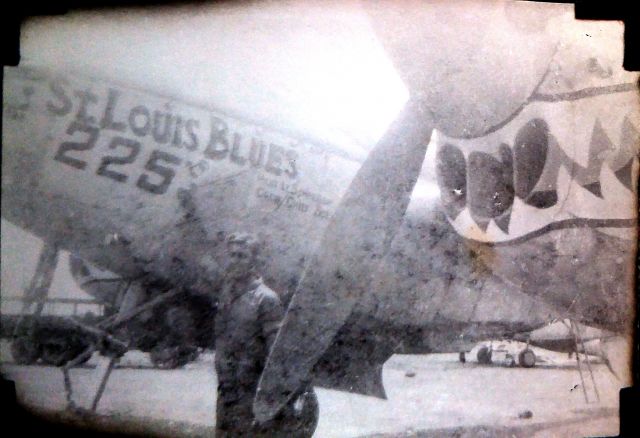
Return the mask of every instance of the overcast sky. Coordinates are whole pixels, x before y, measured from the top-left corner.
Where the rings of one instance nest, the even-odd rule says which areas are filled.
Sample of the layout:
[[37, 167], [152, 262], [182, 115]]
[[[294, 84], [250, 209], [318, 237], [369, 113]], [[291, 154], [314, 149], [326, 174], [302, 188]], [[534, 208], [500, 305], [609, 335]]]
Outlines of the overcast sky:
[[210, 107], [217, 107], [269, 125], [357, 150], [375, 143], [407, 98], [406, 90], [372, 31], [367, 17], [356, 4], [344, 3], [337, 12], [330, 4], [322, 5], [306, 2], [273, 4], [266, 2], [256, 6], [197, 5], [120, 11], [77, 12], [58, 17], [39, 17], [27, 22], [23, 28], [21, 43], [22, 62], [78, 71]]

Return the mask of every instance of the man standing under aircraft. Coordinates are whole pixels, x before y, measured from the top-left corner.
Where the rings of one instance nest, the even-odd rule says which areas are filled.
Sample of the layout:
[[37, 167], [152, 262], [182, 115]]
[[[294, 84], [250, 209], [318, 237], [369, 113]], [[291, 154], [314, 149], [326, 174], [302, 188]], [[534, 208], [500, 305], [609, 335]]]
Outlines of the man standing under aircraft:
[[312, 435], [318, 420], [318, 405], [317, 398], [311, 386], [304, 384], [283, 410], [270, 421], [260, 424], [256, 423], [253, 412], [253, 403], [260, 377], [284, 315], [284, 309], [278, 295], [263, 283], [258, 270], [259, 244], [256, 238], [246, 233], [235, 233], [227, 239], [227, 259], [224, 283], [218, 301], [215, 329], [216, 343], [215, 365], [218, 381], [218, 390], [216, 412], [216, 437], [263, 436], [307, 437]]
[[227, 240], [227, 265], [225, 282], [219, 297], [215, 325], [216, 345], [215, 364], [218, 381], [218, 390], [216, 414], [216, 436], [233, 436], [254, 435], [257, 431], [254, 421], [252, 406], [260, 375], [284, 314], [283, 306], [277, 294], [263, 283], [257, 270], [257, 263], [259, 255], [259, 245], [257, 240], [249, 234], [237, 233], [229, 236]]

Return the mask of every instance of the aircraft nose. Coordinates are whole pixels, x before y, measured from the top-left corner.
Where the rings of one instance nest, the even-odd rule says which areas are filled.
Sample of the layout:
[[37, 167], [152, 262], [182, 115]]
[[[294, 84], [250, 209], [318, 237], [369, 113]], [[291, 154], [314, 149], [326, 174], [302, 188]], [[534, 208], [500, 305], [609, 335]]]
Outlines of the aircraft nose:
[[[454, 137], [466, 137], [480, 135], [509, 117], [529, 96], [543, 75], [555, 51], [558, 32], [544, 32], [547, 22], [555, 14], [541, 14], [535, 26], [523, 25], [523, 16], [530, 17], [529, 12], [518, 19], [518, 13], [501, 2], [465, 5], [466, 14], [461, 14], [448, 2], [407, 2], [386, 1], [382, 2], [362, 2], [375, 32], [401, 78], [409, 90], [412, 99], [420, 102], [425, 114], [432, 118], [438, 130]], [[481, 38], [467, 29], [477, 29], [483, 34]], [[509, 29], [509, 38], [505, 38], [500, 29]], [[506, 77], [518, 78], [505, 86]], [[447, 22], [446, 26], [434, 25]]]

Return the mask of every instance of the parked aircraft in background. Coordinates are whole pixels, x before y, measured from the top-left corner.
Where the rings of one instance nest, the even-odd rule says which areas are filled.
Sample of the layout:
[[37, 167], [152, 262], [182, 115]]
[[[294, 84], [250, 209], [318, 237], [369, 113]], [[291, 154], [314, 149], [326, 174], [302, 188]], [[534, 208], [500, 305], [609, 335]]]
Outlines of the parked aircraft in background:
[[[517, 333], [510, 339], [505, 340], [485, 341], [478, 344], [469, 352], [480, 364], [489, 364], [497, 361], [512, 366], [518, 365], [527, 368], [535, 366], [539, 359], [534, 351], [530, 347], [537, 347], [548, 351], [568, 353], [570, 358], [575, 353], [584, 353], [605, 360], [611, 369], [608, 358], [601, 345], [617, 337], [615, 333], [583, 325], [566, 319], [554, 321], [530, 332], [522, 333]], [[462, 351], [460, 357], [463, 362], [466, 358], [466, 352]]]

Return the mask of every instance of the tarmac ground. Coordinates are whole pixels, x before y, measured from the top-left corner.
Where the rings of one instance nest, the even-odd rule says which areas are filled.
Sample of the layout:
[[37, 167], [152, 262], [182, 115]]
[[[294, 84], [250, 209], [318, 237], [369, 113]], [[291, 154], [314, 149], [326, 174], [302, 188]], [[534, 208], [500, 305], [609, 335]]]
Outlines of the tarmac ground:
[[[461, 364], [457, 354], [395, 355], [384, 365], [383, 379], [388, 399], [384, 400], [340, 391], [316, 388], [320, 406], [320, 418], [314, 437], [546, 437], [616, 436], [619, 430], [618, 391], [624, 385], [601, 363], [591, 364], [599, 398], [597, 402], [589, 374], [582, 375], [590, 402], [586, 402], [576, 361], [561, 353], [541, 352], [542, 361], [534, 368], [509, 367], [497, 365], [481, 365], [471, 359]], [[80, 418], [67, 413], [62, 372], [50, 366], [17, 366], [4, 354], [0, 369], [4, 378], [15, 382], [17, 397], [20, 405], [49, 419], [95, 429], [153, 436], [187, 437], [212, 436], [215, 423], [216, 376], [213, 367], [213, 354], [205, 353], [196, 361], [178, 370], [153, 369], [145, 353], [128, 352], [110, 377], [96, 414]], [[71, 370], [75, 404], [89, 408], [96, 385], [99, 358], [94, 357], [84, 367]]]

